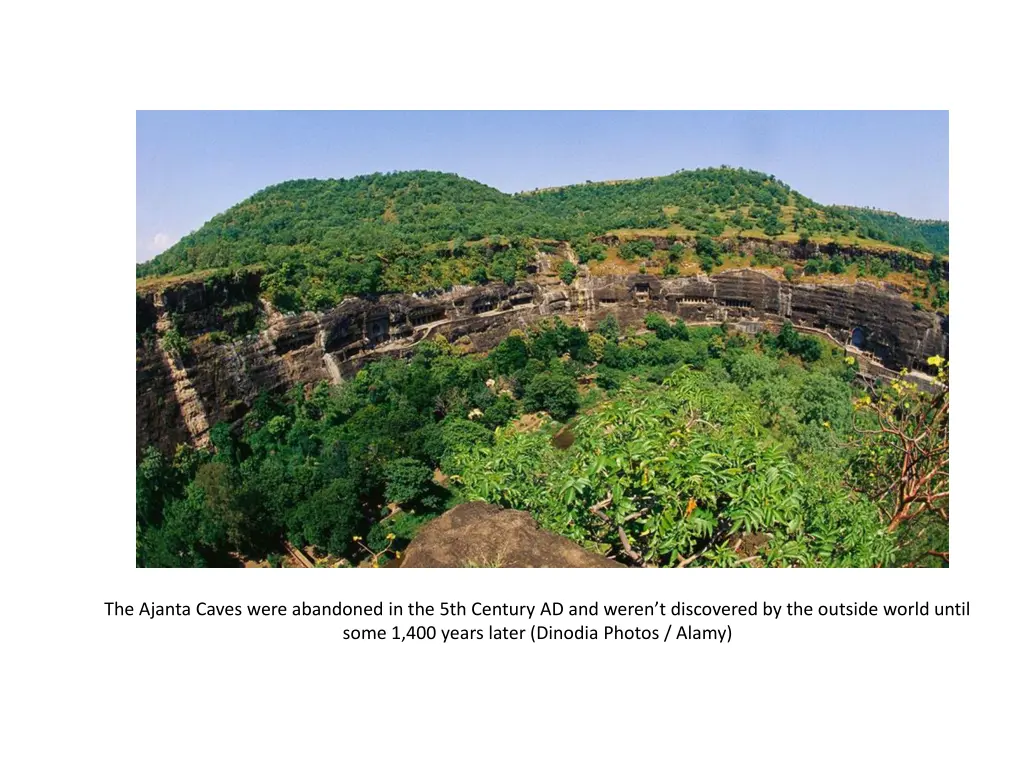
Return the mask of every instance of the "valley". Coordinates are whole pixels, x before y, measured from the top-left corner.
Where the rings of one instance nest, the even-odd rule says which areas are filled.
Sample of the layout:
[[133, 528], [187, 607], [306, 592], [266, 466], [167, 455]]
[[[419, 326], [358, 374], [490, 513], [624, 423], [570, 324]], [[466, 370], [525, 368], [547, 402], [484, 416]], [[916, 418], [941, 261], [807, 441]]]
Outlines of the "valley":
[[[447, 174], [390, 174], [336, 182], [292, 182], [262, 192], [140, 268], [136, 291], [137, 560], [147, 566], [267, 564], [396, 566], [448, 562], [470, 567], [522, 565], [523, 536], [552, 551], [536, 564], [584, 563], [597, 554], [612, 564], [708, 566], [943, 565], [948, 564], [948, 225], [858, 209], [819, 206], [763, 173], [714, 169], [651, 179], [508, 196]], [[480, 546], [457, 554], [409, 546], [425, 531], [479, 501], [498, 506], [462, 515]], [[892, 439], [894, 426], [920, 431], [914, 444], [931, 446], [919, 455]], [[922, 470], [895, 485], [885, 479], [908, 461]], [[538, 530], [505, 513], [527, 510]], [[544, 535], [574, 541], [578, 556]], [[439, 548], [455, 539], [423, 536]]]

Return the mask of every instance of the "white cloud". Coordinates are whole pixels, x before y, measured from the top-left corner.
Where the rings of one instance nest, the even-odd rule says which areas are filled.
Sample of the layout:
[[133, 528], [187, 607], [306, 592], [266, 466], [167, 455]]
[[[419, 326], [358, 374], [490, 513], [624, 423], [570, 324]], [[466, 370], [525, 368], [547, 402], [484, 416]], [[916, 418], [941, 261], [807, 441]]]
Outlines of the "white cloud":
[[137, 241], [136, 262], [139, 263], [147, 261], [162, 253], [177, 242], [180, 238], [175, 237], [164, 232], [159, 232], [151, 237], [140, 237]]
[[150, 247], [151, 251], [155, 254], [160, 254], [176, 242], [168, 233], [159, 232], [153, 236]]

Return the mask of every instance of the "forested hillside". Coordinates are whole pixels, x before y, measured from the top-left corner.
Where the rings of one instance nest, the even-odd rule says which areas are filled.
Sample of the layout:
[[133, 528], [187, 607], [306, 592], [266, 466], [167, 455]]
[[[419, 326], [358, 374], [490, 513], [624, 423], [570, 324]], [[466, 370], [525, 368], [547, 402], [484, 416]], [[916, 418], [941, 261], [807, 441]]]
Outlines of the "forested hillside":
[[[742, 273], [770, 286], [780, 315], [826, 334], [831, 300], [844, 307], [840, 331], [876, 334], [882, 351], [929, 337], [945, 355], [945, 319], [930, 313], [948, 306], [948, 225], [866, 209], [819, 205], [762, 172], [719, 168], [623, 182], [589, 183], [512, 195], [450, 174], [420, 171], [276, 184], [223, 213], [138, 270], [137, 387], [145, 437], [179, 417], [191, 445], [140, 445], [137, 472], [137, 563], [156, 567], [279, 564], [298, 546], [323, 565], [385, 564], [397, 560], [420, 526], [460, 501], [485, 501], [529, 511], [542, 527], [625, 564], [651, 566], [896, 566], [948, 564], [948, 392], [944, 357], [923, 351], [935, 380], [921, 390], [913, 377], [860, 378], [858, 358], [787, 323], [739, 329], [724, 322], [767, 306], [757, 293], [685, 294], [655, 312], [648, 278], [713, 274], [713, 280], [676, 281], [715, 287]], [[450, 293], [464, 305], [407, 308], [391, 317], [385, 301], [323, 323], [324, 315], [294, 315], [293, 310], [331, 308], [347, 297], [524, 279], [536, 275], [519, 305], [492, 287]], [[639, 310], [615, 315], [619, 293], [590, 294], [591, 331], [550, 318], [582, 276], [595, 285], [616, 285]], [[490, 334], [492, 319], [533, 307], [472, 355], [468, 334]], [[379, 343], [393, 344], [407, 359], [374, 359], [350, 378], [356, 363]], [[816, 299], [782, 310], [781, 289]], [[263, 298], [282, 310], [260, 334]], [[672, 315], [705, 306], [692, 328]], [[276, 369], [316, 373], [280, 380]], [[534, 308], [532, 295], [557, 297]], [[617, 316], [644, 327], [619, 328]]]
[[314, 548], [330, 563], [393, 560], [425, 522], [461, 500], [479, 499], [530, 511], [540, 524], [597, 552], [634, 565], [840, 566], [943, 565], [948, 551], [948, 396], [944, 388], [932, 395], [903, 380], [864, 391], [856, 382], [857, 363], [838, 349], [787, 327], [753, 338], [710, 327], [690, 328], [652, 313], [643, 329], [621, 330], [612, 316], [591, 334], [557, 320], [525, 333], [515, 332], [486, 356], [458, 355], [445, 341], [421, 343], [412, 359], [376, 361], [341, 386], [296, 387], [285, 396], [263, 395], [239, 424], [214, 427], [211, 452], [182, 446], [170, 461], [151, 448], [137, 470], [137, 559], [144, 566], [203, 566], [237, 564], [243, 559], [279, 561], [285, 541]]
[[351, 179], [291, 181], [267, 188], [218, 216], [159, 256], [137, 267], [138, 278], [258, 264], [265, 268], [264, 292], [281, 309], [325, 308], [352, 294], [403, 292], [492, 280], [512, 281], [523, 275], [533, 253], [547, 241], [571, 241], [581, 261], [603, 256], [603, 247], [593, 239], [614, 231], [628, 236], [653, 233], [721, 239], [738, 236], [897, 248], [938, 255], [948, 254], [948, 223], [917, 220], [865, 209], [818, 205], [770, 175], [739, 169], [723, 168], [681, 172], [662, 177], [621, 182], [591, 183], [512, 196], [452, 174], [422, 171], [370, 175]]

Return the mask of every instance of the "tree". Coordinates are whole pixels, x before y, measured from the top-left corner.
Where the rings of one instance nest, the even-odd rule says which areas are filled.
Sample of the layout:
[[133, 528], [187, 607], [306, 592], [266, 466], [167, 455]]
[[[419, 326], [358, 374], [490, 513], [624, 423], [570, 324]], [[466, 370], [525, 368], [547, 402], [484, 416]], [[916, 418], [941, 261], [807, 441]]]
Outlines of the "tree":
[[722, 235], [725, 229], [726, 225], [725, 221], [716, 217], [708, 217], [704, 222], [702, 226], [702, 231], [711, 236], [716, 237]]
[[673, 330], [666, 319], [657, 313], [649, 313], [645, 318], [645, 327], [655, 333], [658, 339], [665, 340], [673, 337]]
[[617, 319], [615, 315], [609, 314], [598, 323], [597, 332], [607, 340], [613, 342], [617, 341], [621, 333], [620, 327]]
[[559, 267], [559, 275], [561, 280], [566, 284], [571, 284], [576, 278], [578, 269], [571, 261], [563, 261]]
[[695, 245], [695, 249], [698, 257], [706, 257], [717, 258], [720, 252], [720, 248], [717, 242], [710, 237], [704, 235], [700, 235], [696, 238]]
[[715, 266], [721, 263], [721, 252], [719, 244], [711, 238], [705, 235], [699, 235], [696, 239], [696, 253], [701, 267], [706, 273], [710, 274]]
[[620, 247], [620, 254], [625, 261], [634, 261], [638, 258], [648, 258], [654, 251], [654, 244], [648, 240], [633, 240], [623, 243]]
[[525, 338], [520, 334], [514, 334], [509, 336], [499, 344], [491, 354], [490, 359], [494, 367], [495, 372], [499, 374], [511, 374], [525, 367], [529, 359], [529, 352]]
[[398, 458], [387, 462], [384, 472], [386, 480], [386, 499], [390, 503], [413, 507], [420, 505], [434, 508], [436, 499], [433, 494], [436, 488], [432, 481], [432, 470], [421, 462], [411, 458]]
[[151, 446], [144, 451], [142, 460], [136, 470], [136, 508], [137, 520], [143, 525], [155, 525], [161, 522], [165, 497], [172, 495], [173, 489], [173, 482], [163, 457], [155, 447]]
[[790, 321], [786, 321], [774, 341], [776, 349], [801, 357], [806, 362], [814, 362], [820, 359], [823, 353], [821, 344], [816, 338], [806, 335], [798, 334]]
[[861, 438], [853, 471], [854, 485], [878, 502], [889, 531], [894, 531], [923, 516], [931, 516], [948, 527], [949, 467], [949, 417], [948, 362], [937, 356], [928, 359], [929, 364], [938, 369], [935, 391], [929, 393], [903, 374], [874, 398], [867, 394], [855, 403], [857, 415], [853, 429]]
[[[262, 273], [258, 290], [275, 306], [286, 311], [329, 307], [348, 295], [379, 291], [410, 292], [481, 279], [480, 266], [492, 280], [510, 281], [523, 272], [539, 241], [541, 251], [556, 252], [556, 242], [570, 241], [581, 262], [602, 257], [603, 246], [585, 247], [596, 237], [617, 229], [635, 230], [621, 236], [620, 252], [625, 260], [648, 259], [653, 244], [629, 240], [637, 230], [667, 226], [666, 207], [675, 207], [672, 218], [688, 229], [718, 237], [724, 224], [744, 230], [754, 228], [748, 217], [771, 236], [782, 232], [782, 205], [797, 205], [798, 213], [791, 218], [793, 229], [813, 237], [854, 232], [890, 243], [948, 255], [948, 222], [918, 222], [871, 210], [824, 207], [795, 194], [777, 179], [751, 171], [715, 168], [607, 185], [584, 185], [526, 195], [507, 195], [468, 179], [433, 171], [375, 174], [342, 180], [294, 181], [269, 187], [221, 214], [149, 262], [137, 266], [138, 278], [218, 269], [217, 283], [244, 268]], [[244, 302], [257, 306], [256, 296], [246, 296]]]
[[353, 481], [348, 478], [339, 478], [315, 493], [308, 499], [289, 511], [287, 518], [289, 538], [297, 545], [311, 544], [334, 554], [343, 555], [352, 545], [352, 537], [362, 528], [363, 516], [359, 502], [359, 493]]
[[769, 214], [763, 221], [763, 229], [766, 235], [770, 237], [774, 237], [782, 234], [785, 230], [783, 225], [775, 214]]
[[485, 411], [482, 421], [486, 426], [492, 429], [498, 427], [503, 426], [507, 423], [516, 415], [518, 408], [515, 400], [506, 393], [501, 393]]
[[546, 411], [558, 421], [565, 421], [577, 412], [580, 404], [580, 399], [574, 379], [558, 372], [546, 371], [533, 377], [525, 389], [523, 398], [524, 406], [527, 411]]

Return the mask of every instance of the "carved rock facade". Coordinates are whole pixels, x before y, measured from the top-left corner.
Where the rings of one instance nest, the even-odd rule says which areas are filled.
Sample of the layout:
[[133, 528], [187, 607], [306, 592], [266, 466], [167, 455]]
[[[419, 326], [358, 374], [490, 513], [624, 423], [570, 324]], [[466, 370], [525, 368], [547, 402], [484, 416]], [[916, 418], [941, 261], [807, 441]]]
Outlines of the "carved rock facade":
[[[677, 316], [691, 322], [726, 322], [750, 331], [789, 320], [797, 326], [826, 333], [841, 343], [854, 343], [891, 368], [923, 368], [926, 358], [936, 353], [948, 357], [948, 317], [919, 310], [901, 296], [866, 283], [835, 285], [784, 282], [756, 270], [740, 269], [709, 276], [658, 278], [644, 275], [579, 279], [570, 286], [542, 278], [509, 286], [460, 287], [427, 295], [386, 295], [377, 299], [349, 298], [327, 312], [283, 315], [259, 300], [259, 275], [251, 273], [224, 281], [194, 281], [137, 295], [137, 456], [150, 443], [169, 453], [179, 443], [205, 444], [211, 424], [239, 419], [262, 390], [281, 391], [299, 382], [338, 381], [373, 359], [412, 354], [419, 342], [441, 334], [467, 352], [484, 352], [499, 343], [513, 328], [524, 328], [550, 315], [590, 327], [606, 315], [615, 314], [623, 325], [637, 325], [651, 311]], [[172, 324], [190, 341], [186, 354], [164, 349], [158, 340]], [[238, 332], [239, 323], [263, 322], [264, 329], [233, 340], [221, 340], [216, 332]]]

